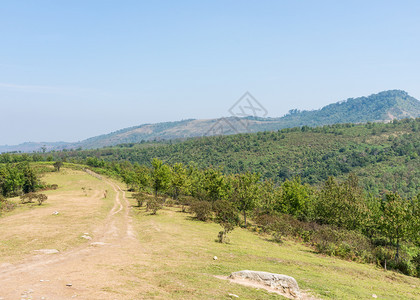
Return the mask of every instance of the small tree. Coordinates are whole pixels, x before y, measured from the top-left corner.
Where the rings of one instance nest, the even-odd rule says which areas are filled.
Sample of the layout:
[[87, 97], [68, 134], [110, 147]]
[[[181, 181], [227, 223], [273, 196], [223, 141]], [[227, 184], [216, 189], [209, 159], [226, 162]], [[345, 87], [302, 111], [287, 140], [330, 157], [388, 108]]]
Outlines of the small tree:
[[204, 195], [205, 200], [211, 201], [213, 203], [218, 200], [227, 199], [229, 187], [226, 178], [222, 173], [220, 169], [206, 168], [203, 174], [202, 182]]
[[174, 164], [171, 170], [172, 172], [170, 185], [171, 185], [173, 192], [173, 196], [175, 200], [178, 200], [178, 196], [188, 193], [189, 190], [191, 185], [191, 181], [190, 181], [187, 173], [187, 169], [184, 167], [182, 163], [177, 163], [175, 164]]
[[24, 193], [28, 193], [35, 192], [38, 186], [39, 182], [39, 181], [35, 172], [30, 166], [28, 162], [26, 162], [20, 165], [23, 175], [23, 181], [22, 190]]
[[149, 190], [151, 178], [150, 177], [150, 168], [148, 168], [144, 166], [140, 166], [136, 165], [134, 171], [133, 180], [134, 186], [135, 184], [135, 189], [141, 192], [145, 192]]
[[234, 202], [237, 206], [240, 211], [242, 211], [244, 218], [245, 228], [247, 225], [247, 213], [255, 208], [258, 202], [259, 191], [258, 186], [258, 182], [260, 178], [260, 175], [254, 173], [246, 172], [246, 173], [237, 175], [233, 178], [232, 187], [232, 198]]
[[47, 195], [43, 194], [37, 194], [36, 196], [37, 202], [38, 200], [38, 205], [42, 205], [43, 201], [44, 202], [48, 199]]
[[60, 161], [58, 161], [53, 164], [53, 165], [55, 169], [56, 172], [59, 172], [61, 167], [62, 167], [63, 163]]
[[222, 226], [223, 230], [219, 232], [217, 241], [221, 243], [225, 243], [229, 242], [227, 235], [229, 232], [233, 231], [235, 227], [239, 224], [239, 218], [238, 213], [235, 207], [229, 202], [225, 200], [219, 200], [214, 203], [214, 209], [216, 213], [216, 221]]
[[369, 213], [364, 192], [360, 186], [359, 187], [357, 176], [351, 173], [346, 181], [339, 183], [333, 177], [328, 178], [318, 195], [318, 198], [315, 204], [315, 218], [318, 223], [334, 225], [345, 228], [349, 230], [358, 230], [363, 227], [368, 220]]
[[170, 183], [171, 177], [171, 171], [169, 167], [170, 166], [164, 165], [162, 161], [156, 158], [155, 157], [152, 161], [152, 166], [153, 168], [151, 173], [151, 177], [152, 185], [154, 192], [156, 200], [157, 200], [158, 194], [166, 191]]
[[382, 211], [383, 215], [379, 221], [381, 231], [390, 239], [390, 241], [396, 245], [396, 253], [395, 258], [398, 262], [399, 258], [400, 243], [408, 239], [411, 233], [410, 230], [412, 221], [411, 219], [410, 206], [409, 208], [410, 203], [407, 199], [402, 199], [400, 195], [395, 193], [387, 194], [382, 206]]

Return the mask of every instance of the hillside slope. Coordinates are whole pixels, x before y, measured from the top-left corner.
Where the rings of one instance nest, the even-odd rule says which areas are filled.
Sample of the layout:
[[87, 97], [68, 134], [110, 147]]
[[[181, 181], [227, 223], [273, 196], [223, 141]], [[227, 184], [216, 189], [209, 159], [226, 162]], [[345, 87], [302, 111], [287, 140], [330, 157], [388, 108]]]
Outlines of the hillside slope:
[[[278, 299], [283, 297], [263, 290], [232, 283], [214, 276], [227, 276], [232, 272], [245, 269], [266, 271], [294, 276], [302, 291], [319, 299], [370, 299], [374, 293], [380, 299], [419, 299], [420, 279], [402, 275], [392, 271], [385, 272], [372, 265], [357, 263], [315, 253], [312, 248], [288, 239], [281, 244], [273, 242], [267, 235], [259, 235], [244, 228], [237, 228], [229, 234], [232, 243], [224, 244], [214, 242], [221, 227], [213, 222], [201, 222], [182, 212], [179, 206], [165, 207], [153, 216], [143, 207], [137, 207], [129, 192], [119, 189], [123, 184], [105, 178], [101, 180], [86, 173], [63, 167], [60, 172], [50, 172], [43, 178], [50, 184], [59, 184], [59, 189], [47, 192], [49, 198], [47, 204], [28, 207], [18, 203], [16, 211], [0, 215], [1, 252], [0, 298], [6, 299], [234, 299], [233, 293], [241, 299]], [[40, 254], [34, 251], [40, 249], [58, 249], [58, 254]], [[103, 198], [104, 189], [108, 190], [107, 197]], [[51, 215], [53, 210], [60, 212], [56, 215]]]
[[90, 162], [92, 166], [101, 166], [101, 161], [117, 162], [130, 161], [134, 163], [149, 165], [151, 160], [156, 157], [171, 164], [179, 162], [186, 164], [192, 163], [201, 168], [212, 166], [220, 166], [225, 173], [259, 172], [265, 178], [281, 181], [299, 175], [304, 183], [321, 184], [330, 176], [345, 178], [352, 171], [359, 176], [366, 190], [375, 195], [390, 191], [396, 191], [407, 196], [417, 195], [420, 185], [420, 118], [386, 123], [350, 124], [338, 124], [312, 128], [308, 127], [285, 129], [279, 131], [198, 138], [176, 143], [166, 142], [123, 145], [116, 147], [92, 150], [57, 152], [44, 155], [45, 157], [51, 155], [51, 159], [84, 162], [86, 158], [91, 158]]
[[411, 118], [420, 117], [420, 101], [408, 95], [405, 91], [397, 90], [390, 90], [371, 95], [367, 97], [353, 98], [328, 105], [318, 110], [308, 111], [291, 110], [289, 114], [278, 118], [260, 118], [256, 117], [238, 118], [234, 117], [215, 119], [191, 119], [173, 122], [167, 122], [152, 124], [145, 124], [90, 138], [80, 142], [74, 143], [27, 143], [16, 146], [0, 146], [0, 152], [13, 151], [21, 151], [25, 152], [40, 151], [43, 145], [49, 150], [72, 149], [80, 148], [87, 149], [99, 148], [128, 143], [139, 143], [143, 141], [183, 139], [202, 136], [223, 135], [252, 132], [270, 131], [301, 126], [318, 126], [343, 123], [388, 122], [394, 119]]
[[420, 101], [410, 96], [406, 92], [397, 90], [383, 92], [366, 97], [352, 98], [326, 106], [318, 110], [310, 111], [294, 111], [285, 116], [278, 118], [257, 118], [251, 117], [240, 119], [233, 117], [217, 119], [197, 120], [192, 119], [183, 121], [152, 124], [147, 124], [125, 129], [112, 133], [88, 139], [81, 142], [78, 146], [88, 149], [127, 143], [138, 143], [142, 141], [178, 139], [222, 134], [226, 135], [239, 133], [267, 131], [303, 126], [318, 126], [341, 123], [387, 122], [396, 119], [420, 117]]

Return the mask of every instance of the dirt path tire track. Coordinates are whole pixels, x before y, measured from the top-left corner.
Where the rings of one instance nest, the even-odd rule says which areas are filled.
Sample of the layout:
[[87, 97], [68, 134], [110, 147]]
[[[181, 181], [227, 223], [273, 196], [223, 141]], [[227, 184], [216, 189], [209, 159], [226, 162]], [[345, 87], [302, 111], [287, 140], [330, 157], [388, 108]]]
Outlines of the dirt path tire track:
[[[119, 185], [107, 179], [103, 179], [115, 192], [114, 205], [101, 225], [93, 230], [95, 238], [81, 246], [62, 253], [49, 255], [36, 255], [18, 264], [0, 267], [0, 299], [70, 299], [74, 298], [83, 299], [111, 299], [107, 293], [91, 287], [100, 284], [103, 279], [112, 279], [112, 269], [115, 265], [122, 265], [130, 263], [130, 259], [126, 254], [134, 251], [139, 246], [132, 225], [132, 220], [130, 216], [130, 205], [125, 193]], [[97, 266], [103, 263], [102, 257], [107, 257], [111, 264], [104, 267], [103, 274], [98, 274]], [[76, 283], [69, 287], [65, 281], [72, 281]]]

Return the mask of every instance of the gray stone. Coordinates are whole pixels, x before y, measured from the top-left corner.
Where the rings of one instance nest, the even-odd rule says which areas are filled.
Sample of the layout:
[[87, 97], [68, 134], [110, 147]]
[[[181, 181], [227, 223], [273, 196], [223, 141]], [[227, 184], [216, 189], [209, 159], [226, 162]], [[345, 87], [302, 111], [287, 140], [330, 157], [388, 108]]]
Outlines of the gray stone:
[[278, 274], [259, 271], [242, 270], [244, 271], [233, 272], [229, 277], [231, 279], [241, 279], [265, 285], [269, 287], [296, 298], [300, 297], [300, 293], [298, 285], [296, 280], [292, 277], [285, 275]]

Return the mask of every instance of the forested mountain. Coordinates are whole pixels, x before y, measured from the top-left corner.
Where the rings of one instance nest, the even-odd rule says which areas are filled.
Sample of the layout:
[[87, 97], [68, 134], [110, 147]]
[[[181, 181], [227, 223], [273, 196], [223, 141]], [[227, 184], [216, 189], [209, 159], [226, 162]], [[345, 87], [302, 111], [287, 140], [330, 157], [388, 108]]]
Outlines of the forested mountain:
[[[149, 165], [151, 160], [156, 157], [170, 164], [178, 163], [193, 164], [200, 168], [206, 168], [210, 166], [219, 167], [226, 173], [242, 173], [248, 171], [260, 173], [263, 178], [270, 178], [278, 182], [298, 176], [306, 183], [317, 185], [323, 183], [330, 175], [344, 179], [352, 172], [359, 176], [365, 189], [375, 195], [382, 194], [388, 191], [396, 191], [406, 196], [413, 196], [418, 193], [420, 185], [420, 118], [414, 119], [395, 120], [389, 123], [344, 124], [327, 125], [313, 128], [306, 126], [276, 131], [196, 138], [181, 142], [163, 141], [121, 145], [116, 147], [91, 150], [67, 151], [33, 155], [35, 160], [62, 160], [73, 162], [87, 163], [98, 168], [108, 162], [121, 162], [128, 161], [142, 165]], [[12, 156], [0, 155], [0, 162], [8, 162]], [[18, 159], [19, 155], [12, 158]]]
[[269, 131], [300, 126], [317, 126], [344, 123], [387, 122], [396, 119], [420, 117], [420, 101], [410, 96], [406, 92], [398, 90], [383, 91], [366, 97], [352, 98], [326, 106], [318, 110], [308, 111], [291, 110], [287, 115], [279, 118], [263, 118], [251, 117], [239, 119], [234, 117], [217, 119], [197, 120], [192, 119], [174, 122], [168, 122], [153, 124], [145, 124], [94, 137], [75, 143], [27, 143], [17, 146], [0, 146], [0, 152], [15, 151], [31, 152], [36, 151], [42, 151], [43, 145], [48, 150], [75, 149], [79, 148], [88, 149], [99, 148], [127, 143], [138, 143], [143, 141], [184, 139], [194, 137], [217, 135], [227, 135], [239, 133]]
[[365, 97], [354, 98], [328, 105], [318, 110], [306, 111], [291, 110], [286, 116], [272, 120], [265, 126], [262, 124], [251, 125], [253, 132], [265, 130], [275, 130], [300, 126], [318, 126], [342, 123], [386, 122], [394, 119], [413, 118], [420, 117], [420, 101], [408, 95], [405, 91], [395, 90], [381, 92]]

